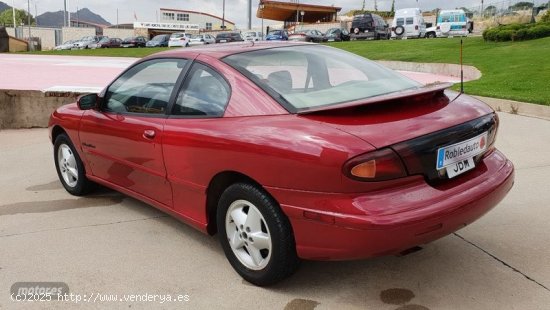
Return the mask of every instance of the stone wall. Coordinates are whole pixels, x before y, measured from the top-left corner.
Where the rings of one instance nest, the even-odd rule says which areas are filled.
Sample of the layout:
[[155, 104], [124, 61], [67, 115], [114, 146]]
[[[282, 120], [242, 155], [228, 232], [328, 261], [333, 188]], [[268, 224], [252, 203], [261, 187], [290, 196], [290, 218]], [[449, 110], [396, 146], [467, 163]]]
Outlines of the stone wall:
[[[31, 27], [30, 32], [31, 36], [40, 38], [42, 50], [49, 50], [53, 49], [56, 45], [55, 38], [55, 28], [50, 28]], [[28, 39], [29, 35], [29, 27], [23, 27], [23, 37]]]
[[103, 31], [103, 35], [107, 36], [111, 38], [119, 38], [123, 40], [124, 38], [135, 36], [135, 32], [134, 29], [125, 29], [109, 28], [105, 28]]
[[50, 114], [58, 107], [75, 101], [79, 93], [73, 93], [53, 94], [49, 95], [40, 91], [18, 90], [0, 90], [0, 129], [15, 129], [22, 128], [47, 127]]
[[96, 31], [95, 28], [85, 28], [67, 27], [63, 27], [62, 30], [62, 41], [64, 42], [70, 40], [78, 40], [86, 36], [92, 36], [96, 35]]

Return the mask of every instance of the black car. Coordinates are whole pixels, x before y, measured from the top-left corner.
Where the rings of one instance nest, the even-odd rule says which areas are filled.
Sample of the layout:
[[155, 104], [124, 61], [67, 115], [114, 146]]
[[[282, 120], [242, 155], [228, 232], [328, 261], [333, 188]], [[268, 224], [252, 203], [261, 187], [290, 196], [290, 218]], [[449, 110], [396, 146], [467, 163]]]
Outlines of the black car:
[[121, 47], [145, 47], [146, 45], [147, 40], [142, 36], [138, 36], [136, 37], [131, 37], [125, 38], [122, 42]]
[[351, 40], [360, 39], [389, 39], [391, 33], [388, 25], [383, 18], [376, 14], [368, 13], [354, 16], [352, 23], [351, 31]]
[[157, 35], [154, 37], [149, 41], [146, 44], [147, 47], [166, 47], [168, 46], [168, 42], [170, 38], [170, 35], [166, 34], [161, 34], [163, 35]]
[[350, 34], [347, 29], [339, 28], [331, 28], [329, 29], [328, 29], [324, 36], [324, 40], [325, 42], [344, 41], [349, 41], [350, 39]]
[[231, 32], [229, 33], [221, 33], [217, 34], [215, 41], [217, 43], [222, 43], [237, 42], [244, 41], [240, 33]]

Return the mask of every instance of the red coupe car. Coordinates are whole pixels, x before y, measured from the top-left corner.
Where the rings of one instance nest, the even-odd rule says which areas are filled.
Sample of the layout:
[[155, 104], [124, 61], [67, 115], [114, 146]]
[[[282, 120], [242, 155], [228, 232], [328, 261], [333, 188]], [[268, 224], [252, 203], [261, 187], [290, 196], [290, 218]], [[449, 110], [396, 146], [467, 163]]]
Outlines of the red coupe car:
[[289, 276], [298, 268], [300, 260], [350, 260], [398, 253], [445, 236], [478, 219], [501, 201], [514, 184], [513, 164], [494, 146], [499, 121], [495, 112], [481, 101], [448, 90], [449, 84], [423, 86], [364, 58], [330, 47], [305, 43], [260, 43], [256, 42], [174, 50], [160, 53], [140, 60], [120, 75], [102, 93], [81, 96], [76, 103], [61, 107], [52, 114], [49, 126], [58, 176], [65, 189], [74, 196], [86, 194], [98, 183], [144, 201], [209, 234], [217, 233], [229, 262], [244, 279], [257, 285], [270, 285]]

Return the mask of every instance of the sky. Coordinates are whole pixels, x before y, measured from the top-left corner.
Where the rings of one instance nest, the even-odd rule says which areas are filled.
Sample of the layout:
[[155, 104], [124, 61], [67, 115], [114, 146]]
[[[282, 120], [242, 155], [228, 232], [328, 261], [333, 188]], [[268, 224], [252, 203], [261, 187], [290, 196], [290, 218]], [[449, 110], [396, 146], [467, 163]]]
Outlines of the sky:
[[[67, 0], [68, 4], [68, 9], [72, 12], [85, 7], [100, 15], [112, 24], [117, 23], [117, 8], [119, 12], [119, 23], [129, 23], [134, 21], [134, 11], [139, 21], [156, 21], [159, 8], [167, 8], [200, 11], [222, 17], [222, 0], [190, 0], [186, 1], [176, 0], [164, 0], [160, 1], [140, 0]], [[396, 9], [412, 7], [419, 7], [424, 10], [431, 10], [435, 8], [450, 9], [458, 7], [471, 7], [480, 6], [482, 0], [396, 0]], [[235, 22], [239, 28], [245, 28], [247, 24], [247, 0], [226, 0], [226, 19]], [[64, 0], [30, 0], [31, 14], [35, 15], [35, 8], [38, 15], [48, 11], [56, 11], [63, 10]], [[362, 5], [362, 0], [301, 0], [302, 3], [325, 5], [332, 5], [342, 7], [342, 12], [346, 12], [352, 9], [360, 9]], [[27, 0], [1, 0], [9, 5], [13, 5], [19, 9], [27, 9]], [[253, 12], [252, 26], [259, 26], [262, 22], [255, 15], [259, 0], [252, 0]], [[391, 6], [391, 0], [378, 0], [378, 10], [389, 10]], [[366, 0], [366, 9], [374, 9], [374, 0]], [[502, 0], [485, 0], [485, 7], [492, 2], [502, 2]], [[535, 0], [536, 4], [546, 2], [545, 0]]]

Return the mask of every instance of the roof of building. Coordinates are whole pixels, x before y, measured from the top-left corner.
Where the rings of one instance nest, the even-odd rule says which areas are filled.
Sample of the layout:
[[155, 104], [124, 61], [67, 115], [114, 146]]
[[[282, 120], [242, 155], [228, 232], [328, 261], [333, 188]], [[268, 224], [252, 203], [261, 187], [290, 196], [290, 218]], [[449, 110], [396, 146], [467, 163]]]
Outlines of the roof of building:
[[[293, 2], [289, 2], [265, 0], [260, 0], [256, 16], [259, 18], [263, 18], [271, 20], [283, 21], [294, 20], [296, 17], [297, 12], [303, 11], [305, 13], [303, 16], [299, 16], [300, 20], [307, 23], [314, 23], [321, 20], [331, 14], [336, 14], [341, 11], [341, 7], [317, 5], [313, 4], [308, 4]], [[262, 11], [261, 5], [265, 6]]]
[[[216, 18], [220, 20], [224, 20], [222, 19], [224, 18], [217, 16], [207, 13], [197, 11], [187, 10], [174, 9], [166, 8], [160, 8], [160, 10], [178, 12], [195, 14], [204, 15], [211, 17]], [[230, 24], [235, 25], [235, 23], [227, 19], [225, 19], [225, 22]]]

